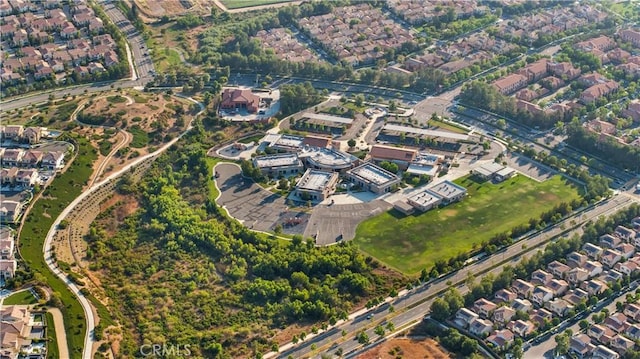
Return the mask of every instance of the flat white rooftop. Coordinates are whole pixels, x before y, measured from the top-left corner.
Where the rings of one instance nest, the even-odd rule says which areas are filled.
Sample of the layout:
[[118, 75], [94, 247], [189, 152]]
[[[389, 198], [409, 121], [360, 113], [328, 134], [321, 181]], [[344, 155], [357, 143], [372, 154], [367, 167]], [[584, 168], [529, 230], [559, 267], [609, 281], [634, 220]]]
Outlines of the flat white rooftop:
[[304, 148], [300, 154], [300, 157], [307, 158], [313, 162], [319, 165], [328, 167], [339, 166], [346, 166], [350, 165], [358, 159], [356, 157], [344, 152], [336, 150], [323, 148], [315, 149], [317, 148]]
[[409, 201], [417, 204], [422, 207], [424, 207], [435, 204], [439, 204], [442, 200], [442, 197], [432, 192], [428, 189], [424, 190], [414, 194], [408, 198]]
[[308, 169], [300, 180], [297, 184], [298, 189], [313, 191], [322, 191], [329, 185], [333, 178], [338, 176], [337, 173]]
[[510, 167], [506, 167], [496, 172], [496, 175], [503, 177], [509, 176], [515, 172], [515, 169], [514, 169]]
[[347, 172], [350, 174], [377, 185], [381, 185], [398, 180], [399, 178], [398, 176], [377, 166], [370, 163], [366, 163]]
[[419, 175], [427, 175], [433, 177], [437, 174], [438, 166], [434, 165], [417, 163], [413, 163], [408, 166], [407, 172], [412, 174]]
[[301, 148], [303, 145], [304, 138], [302, 137], [287, 135], [282, 135], [276, 142], [275, 144], [281, 146], [291, 148]]
[[306, 118], [311, 119], [324, 121], [337, 123], [344, 124], [349, 124], [353, 123], [354, 120], [350, 118], [341, 117], [324, 114], [310, 113], [307, 112], [303, 113], [302, 118]]
[[270, 155], [258, 157], [255, 158], [255, 163], [258, 168], [281, 167], [293, 166], [298, 165], [302, 165], [296, 153], [288, 153], [286, 154]]
[[456, 140], [468, 140], [469, 136], [466, 134], [462, 134], [445, 131], [433, 130], [422, 129], [408, 126], [397, 125], [393, 124], [386, 124], [383, 128], [383, 130], [393, 131], [423, 135], [430, 137], [435, 137], [446, 138]]
[[446, 199], [450, 199], [463, 194], [467, 192], [465, 188], [458, 185], [452, 182], [448, 181], [444, 181], [429, 188], [430, 191]]

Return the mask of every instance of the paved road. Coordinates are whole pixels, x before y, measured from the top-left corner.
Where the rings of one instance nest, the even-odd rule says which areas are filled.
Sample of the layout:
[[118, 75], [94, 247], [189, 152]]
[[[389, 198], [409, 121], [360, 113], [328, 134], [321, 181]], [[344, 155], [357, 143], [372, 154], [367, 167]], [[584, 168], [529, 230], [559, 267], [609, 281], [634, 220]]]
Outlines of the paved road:
[[[534, 248], [563, 233], [562, 226], [571, 227], [570, 223], [582, 224], [601, 215], [608, 215], [633, 202], [631, 196], [619, 194], [606, 201], [602, 202], [582, 213], [574, 214], [560, 223], [513, 245], [489, 258], [468, 266], [448, 276], [421, 286], [392, 301], [396, 313], [388, 313], [388, 303], [374, 310], [373, 320], [366, 320], [367, 313], [342, 323], [317, 336], [309, 338], [304, 342], [295, 346], [290, 343], [281, 347], [278, 357], [285, 358], [291, 355], [297, 358], [308, 357], [311, 352], [311, 347], [314, 343], [318, 350], [315, 354], [327, 352], [332, 354], [340, 347], [344, 353], [351, 353], [362, 346], [352, 337], [365, 328], [370, 338], [378, 338], [372, 331], [375, 326], [388, 320], [393, 322], [396, 328], [401, 328], [421, 320], [429, 311], [431, 303], [430, 299], [449, 287], [448, 282], [457, 286], [461, 292], [468, 290], [464, 284], [469, 272], [476, 276], [486, 273], [492, 266], [505, 262], [511, 266], [522, 259], [524, 252], [535, 253]], [[500, 266], [490, 271], [496, 273], [502, 270]], [[342, 329], [347, 332], [346, 338], [341, 335]], [[275, 353], [269, 353], [265, 358], [273, 357]], [[408, 306], [412, 308], [405, 311]], [[525, 250], [522, 244], [526, 244]]]

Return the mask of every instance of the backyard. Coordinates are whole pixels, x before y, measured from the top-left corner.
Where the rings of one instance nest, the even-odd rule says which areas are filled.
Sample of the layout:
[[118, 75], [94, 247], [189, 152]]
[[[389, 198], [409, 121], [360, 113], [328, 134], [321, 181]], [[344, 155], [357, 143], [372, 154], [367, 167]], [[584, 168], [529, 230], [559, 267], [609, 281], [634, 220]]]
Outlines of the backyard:
[[555, 176], [544, 182], [537, 182], [527, 177], [520, 175], [496, 185], [489, 182], [480, 183], [467, 176], [454, 181], [468, 189], [468, 195], [462, 201], [440, 209], [435, 209], [425, 213], [405, 216], [394, 209], [362, 222], [357, 228], [355, 240], [360, 249], [388, 265], [408, 275], [414, 275], [424, 268], [429, 269], [437, 260], [449, 258], [468, 251], [499, 233], [508, 231], [517, 225], [525, 223], [562, 202], [569, 202], [579, 197], [578, 189], [561, 176]]
[[11, 295], [4, 300], [3, 305], [24, 305], [37, 304], [38, 302], [29, 289], [24, 291], [18, 292]]

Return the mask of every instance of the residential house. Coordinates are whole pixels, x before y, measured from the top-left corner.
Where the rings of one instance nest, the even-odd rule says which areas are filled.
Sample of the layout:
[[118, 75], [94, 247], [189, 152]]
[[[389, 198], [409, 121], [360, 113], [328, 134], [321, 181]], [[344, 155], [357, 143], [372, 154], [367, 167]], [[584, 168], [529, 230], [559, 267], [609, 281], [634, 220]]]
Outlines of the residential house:
[[587, 335], [598, 342], [605, 344], [608, 344], [616, 334], [612, 329], [603, 325], [599, 324], [592, 324], [587, 331]]
[[598, 345], [595, 349], [592, 354], [592, 358], [595, 359], [619, 359], [620, 355], [614, 351], [603, 345]]
[[555, 297], [560, 296], [564, 294], [568, 291], [569, 287], [569, 284], [564, 280], [553, 279], [548, 283], [547, 287], [553, 291]]
[[486, 339], [487, 342], [493, 344], [497, 348], [502, 349], [506, 348], [510, 346], [514, 339], [514, 333], [507, 329], [503, 329], [495, 332]]
[[1, 162], [2, 166], [11, 167], [16, 167], [20, 166], [22, 159], [24, 155], [25, 151], [21, 149], [6, 149], [2, 155]]
[[542, 285], [543, 286], [548, 284], [554, 277], [552, 274], [545, 271], [541, 269], [537, 269], [539, 270], [534, 271], [531, 276], [531, 283], [538, 285]]
[[599, 241], [601, 246], [607, 248], [614, 248], [619, 245], [622, 241], [622, 239], [616, 236], [614, 236], [610, 234], [607, 234], [600, 236]]
[[548, 310], [544, 308], [539, 308], [537, 309], [536, 309], [531, 312], [529, 317], [531, 321], [539, 327], [544, 325], [546, 321], [547, 322], [553, 320], [553, 313]]
[[628, 260], [629, 259], [633, 257], [635, 253], [635, 246], [631, 244], [627, 243], [623, 243], [614, 248], [616, 251], [620, 252], [623, 258]]
[[483, 298], [476, 300], [473, 306], [473, 311], [486, 318], [490, 316], [490, 314], [497, 306], [496, 304], [484, 298]]
[[618, 32], [618, 34], [622, 40], [626, 42], [630, 42], [636, 47], [640, 47], [640, 32], [637, 31], [632, 29], [626, 29]]
[[493, 329], [493, 324], [490, 320], [484, 319], [476, 318], [469, 323], [469, 332], [479, 337], [484, 337], [488, 335]]
[[497, 323], [506, 323], [510, 321], [516, 313], [515, 309], [509, 306], [501, 306], [503, 307], [499, 307], [493, 311], [493, 321]]
[[518, 74], [525, 76], [530, 83], [536, 82], [546, 76], [547, 76], [549, 59], [543, 58], [539, 60], [527, 65], [523, 68], [517, 71]]
[[497, 303], [510, 303], [517, 298], [517, 294], [507, 289], [501, 289], [495, 293], [494, 298], [494, 302]]
[[617, 226], [614, 232], [615, 235], [627, 241], [632, 241], [636, 238], [637, 234], [635, 231], [626, 227], [620, 225], [618, 226]]
[[528, 82], [528, 80], [526, 76], [519, 74], [511, 74], [500, 79], [494, 82], [493, 81], [493, 85], [502, 95], [507, 95], [516, 91], [526, 86]]
[[634, 341], [631, 340], [619, 334], [612, 339], [612, 340], [609, 344], [609, 346], [620, 354], [623, 355], [634, 347], [635, 345]]
[[602, 248], [591, 243], [587, 243], [583, 246], [583, 251], [592, 259], [594, 260], [598, 260], [603, 251], [603, 249]]
[[15, 223], [19, 217], [21, 213], [22, 207], [20, 203], [15, 201], [5, 200], [0, 203], [0, 222]]
[[533, 305], [530, 301], [526, 299], [522, 299], [518, 298], [513, 301], [512, 306], [516, 311], [524, 312], [525, 313], [529, 313], [533, 309]]
[[612, 63], [617, 64], [621, 64], [626, 62], [631, 55], [630, 53], [620, 48], [616, 48], [606, 53], [607, 57], [611, 60]]
[[567, 257], [567, 263], [571, 268], [581, 267], [585, 264], [588, 259], [589, 258], [585, 255], [578, 252], [571, 252]]
[[617, 333], [623, 332], [627, 329], [628, 325], [627, 321], [628, 319], [626, 315], [617, 311], [616, 313], [609, 315], [605, 320], [604, 324], [613, 330]]
[[554, 261], [550, 263], [549, 263], [547, 267], [548, 271], [558, 278], [564, 278], [567, 273], [571, 270], [571, 267], [565, 264], [558, 261]]
[[584, 41], [578, 43], [573, 46], [579, 50], [586, 51], [592, 51], [595, 49], [602, 51], [607, 51], [612, 49], [617, 46], [616, 42], [612, 39], [604, 35]]
[[555, 76], [559, 77], [565, 81], [569, 81], [574, 79], [578, 77], [581, 73], [580, 69], [575, 68], [570, 62], [559, 62], [561, 63], [554, 62], [550, 62], [546, 65], [548, 66], [548, 71]]
[[454, 321], [461, 327], [467, 327], [471, 321], [472, 321], [479, 318], [478, 314], [466, 308], [461, 308], [456, 313]]
[[[638, 101], [633, 101], [628, 104], [626, 110], [625, 108], [622, 112], [622, 116], [631, 118], [632, 120], [636, 122], [640, 122], [640, 102]], [[640, 65], [636, 64], [626, 64], [629, 65], [634, 65], [637, 69], [638, 73], [640, 73]]]
[[15, 182], [16, 175], [19, 169], [16, 167], [12, 167], [8, 168], [4, 168], [0, 169], [0, 182], [2, 186], [12, 186], [16, 183]]
[[13, 141], [17, 141], [21, 138], [24, 131], [24, 127], [21, 125], [6, 125], [2, 134], [2, 138], [4, 139], [8, 139]]
[[629, 261], [624, 262], [616, 264], [615, 269], [624, 274], [625, 275], [629, 276], [636, 272], [640, 269], [640, 264], [636, 261], [629, 260]]
[[512, 287], [513, 291], [520, 296], [526, 298], [530, 297], [535, 287], [532, 283], [525, 281], [521, 279], [517, 279], [513, 282]]
[[22, 167], [30, 168], [34, 168], [38, 167], [43, 158], [43, 154], [41, 151], [33, 150], [29, 150], [24, 153], [24, 154], [20, 162]]
[[0, 259], [0, 278], [7, 280], [13, 278], [17, 269], [17, 265], [16, 260], [11, 259], [9, 260], [4, 259]]
[[16, 175], [16, 184], [25, 187], [31, 187], [37, 183], [39, 179], [38, 169], [20, 169]]
[[578, 285], [582, 282], [588, 279], [590, 273], [586, 269], [579, 267], [577, 267], [572, 269], [568, 272], [566, 277], [569, 282], [574, 285]]
[[583, 91], [580, 96], [580, 101], [584, 104], [588, 104], [593, 102], [600, 98], [608, 95], [615, 91], [619, 88], [619, 84], [614, 81], [607, 81], [609, 82], [594, 85]]
[[579, 304], [588, 300], [589, 296], [589, 294], [585, 291], [579, 288], [575, 288], [575, 289], [569, 291], [563, 298], [565, 300], [569, 303], [575, 306]]
[[600, 276], [599, 275], [598, 279], [610, 285], [619, 281], [623, 279], [624, 275], [621, 273], [613, 269], [610, 270], [605, 272]]
[[551, 300], [554, 296], [554, 292], [550, 289], [544, 286], [538, 286], [533, 290], [531, 298], [534, 303], [540, 306], [542, 306], [547, 302]]
[[64, 167], [64, 152], [52, 151], [43, 155], [42, 162], [42, 167], [46, 169], [52, 170], [56, 170], [60, 169]]
[[640, 305], [636, 303], [627, 303], [624, 308], [623, 310], [623, 314], [627, 316], [628, 318], [632, 318], [635, 321], [640, 321]]
[[628, 327], [626, 333], [627, 336], [634, 340], [640, 340], [640, 325], [638, 324], [633, 324]]
[[615, 265], [617, 263], [622, 259], [622, 254], [616, 250], [612, 249], [605, 249], [602, 254], [600, 258], [600, 262], [612, 269]]
[[535, 329], [535, 325], [530, 321], [519, 320], [515, 321], [508, 322], [507, 328], [511, 330], [515, 334], [521, 337], [525, 338], [531, 334]]
[[561, 317], [563, 317], [569, 313], [575, 307], [569, 303], [562, 299], [558, 298], [557, 298], [546, 303], [545, 306], [547, 308], [552, 312]]
[[589, 273], [589, 277], [592, 278], [602, 273], [603, 269], [603, 267], [601, 263], [596, 261], [587, 261], [584, 266], [584, 269], [588, 271]]
[[569, 352], [575, 355], [579, 358], [584, 358], [589, 356], [595, 349], [595, 345], [592, 344], [589, 336], [585, 334], [576, 334], [571, 337], [570, 341]]
[[590, 280], [586, 282], [583, 282], [582, 287], [589, 295], [599, 295], [608, 289], [607, 285], [601, 281], [594, 279], [595, 280]]

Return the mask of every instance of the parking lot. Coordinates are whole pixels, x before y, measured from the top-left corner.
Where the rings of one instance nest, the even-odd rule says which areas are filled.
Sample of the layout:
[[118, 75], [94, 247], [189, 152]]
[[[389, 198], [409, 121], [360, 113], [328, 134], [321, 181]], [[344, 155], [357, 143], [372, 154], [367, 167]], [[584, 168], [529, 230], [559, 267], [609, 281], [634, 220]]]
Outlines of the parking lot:
[[521, 173], [538, 181], [542, 182], [548, 179], [557, 173], [556, 171], [545, 165], [536, 162], [522, 155], [514, 153], [511, 153], [505, 158], [509, 166], [515, 169]]
[[262, 188], [252, 180], [242, 176], [240, 167], [234, 164], [222, 163], [216, 166], [214, 170], [217, 176], [216, 184], [221, 194], [217, 201], [219, 205], [224, 207], [231, 216], [239, 220], [248, 228], [260, 231], [272, 231], [277, 224], [281, 224], [284, 233], [297, 234], [303, 234], [308, 220], [306, 216], [298, 211], [291, 211], [285, 203], [285, 199], [279, 195], [270, 192]]

